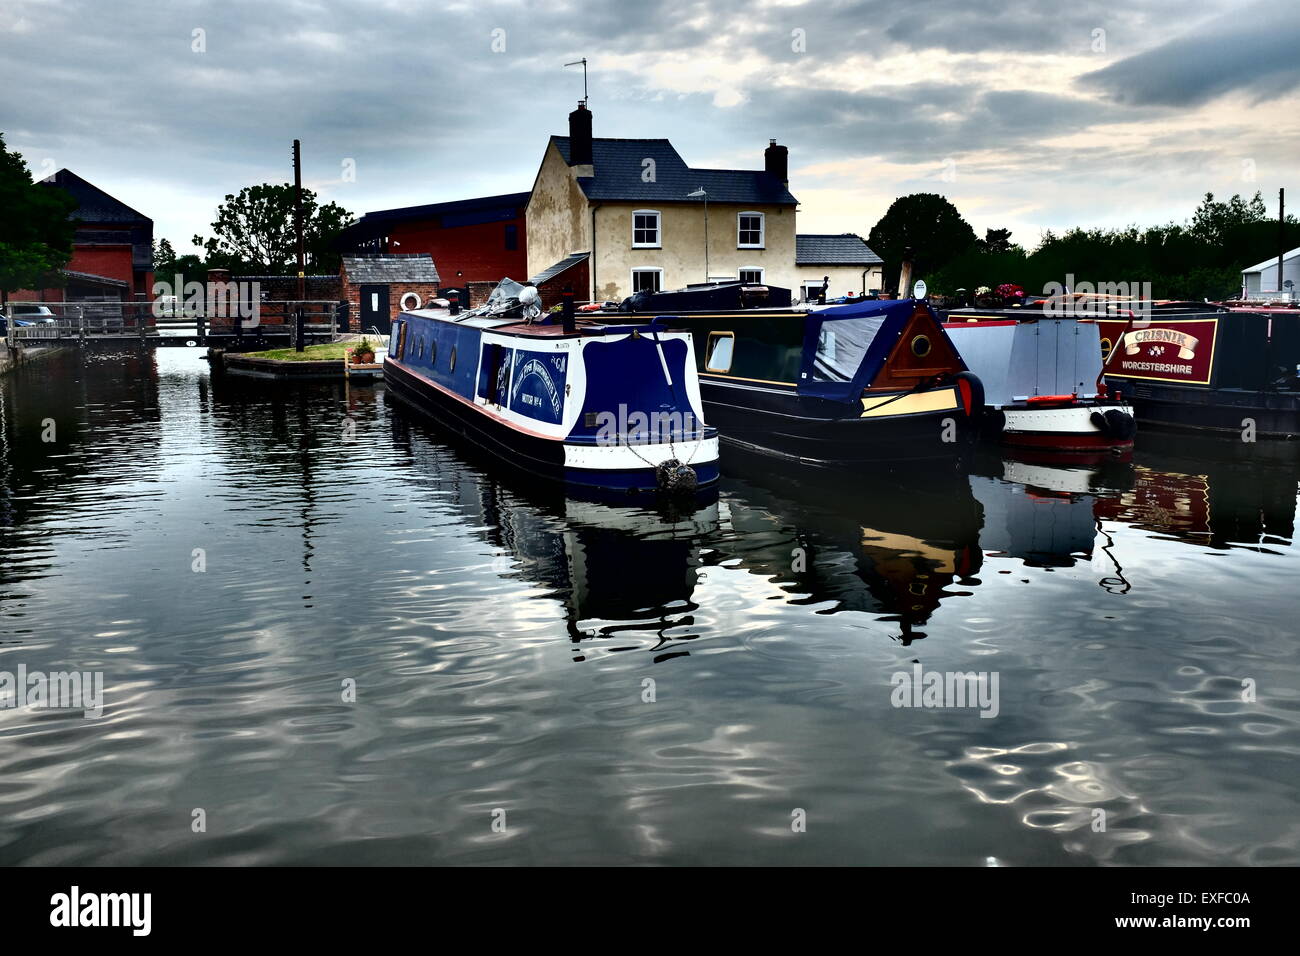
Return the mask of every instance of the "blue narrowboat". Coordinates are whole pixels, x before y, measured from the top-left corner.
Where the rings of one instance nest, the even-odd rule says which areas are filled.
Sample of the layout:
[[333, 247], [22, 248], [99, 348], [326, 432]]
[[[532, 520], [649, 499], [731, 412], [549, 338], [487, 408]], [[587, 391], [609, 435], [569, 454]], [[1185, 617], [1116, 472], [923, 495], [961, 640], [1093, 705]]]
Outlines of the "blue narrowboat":
[[692, 491], [716, 485], [718, 477], [718, 431], [705, 424], [691, 336], [656, 326], [609, 326], [584, 320], [564, 325], [540, 318], [532, 322], [517, 309], [482, 309], [453, 316], [448, 310], [428, 309], [404, 312], [394, 320], [384, 365], [385, 379], [394, 392], [474, 443], [534, 475], [593, 490], [652, 491]]

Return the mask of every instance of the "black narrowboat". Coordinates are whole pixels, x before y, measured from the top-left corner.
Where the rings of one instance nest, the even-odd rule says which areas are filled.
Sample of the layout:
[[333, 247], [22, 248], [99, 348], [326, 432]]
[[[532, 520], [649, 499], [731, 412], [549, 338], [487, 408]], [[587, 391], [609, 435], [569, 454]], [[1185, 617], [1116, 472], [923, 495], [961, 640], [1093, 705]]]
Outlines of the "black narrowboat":
[[[807, 464], [891, 466], [914, 462], [963, 459], [976, 438], [984, 401], [981, 383], [967, 368], [928, 303], [918, 300], [877, 300], [817, 309], [753, 308], [659, 311], [652, 300], [632, 303], [636, 311], [619, 313], [619, 321], [644, 321], [653, 314], [653, 325], [685, 330], [692, 335], [705, 413], [725, 444]], [[679, 296], [678, 305], [690, 305], [688, 296]]]
[[1140, 425], [1192, 430], [1247, 439], [1294, 440], [1300, 437], [1300, 309], [1182, 303], [1165, 305], [1138, 304], [1131, 310], [1098, 318], [1105, 355], [1104, 380], [1111, 394], [1130, 401]]

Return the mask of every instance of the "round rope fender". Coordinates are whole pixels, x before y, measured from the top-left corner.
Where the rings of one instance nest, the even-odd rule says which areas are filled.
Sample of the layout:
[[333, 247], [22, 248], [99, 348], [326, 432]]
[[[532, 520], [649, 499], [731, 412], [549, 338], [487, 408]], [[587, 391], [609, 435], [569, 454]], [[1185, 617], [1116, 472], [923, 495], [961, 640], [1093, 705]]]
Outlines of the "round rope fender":
[[1094, 411], [1090, 417], [1091, 422], [1104, 436], [1122, 441], [1131, 440], [1136, 434], [1136, 423], [1132, 415], [1117, 409], [1112, 408], [1104, 412]]
[[694, 493], [698, 485], [698, 476], [694, 469], [675, 458], [671, 458], [657, 465], [655, 471], [657, 485], [661, 491], [671, 494], [685, 494]]
[[[401, 296], [399, 303], [401, 311], [410, 311], [419, 309], [422, 305], [422, 301], [419, 294], [413, 291], [409, 291]], [[414, 306], [408, 306], [407, 303], [408, 298], [414, 298]]]

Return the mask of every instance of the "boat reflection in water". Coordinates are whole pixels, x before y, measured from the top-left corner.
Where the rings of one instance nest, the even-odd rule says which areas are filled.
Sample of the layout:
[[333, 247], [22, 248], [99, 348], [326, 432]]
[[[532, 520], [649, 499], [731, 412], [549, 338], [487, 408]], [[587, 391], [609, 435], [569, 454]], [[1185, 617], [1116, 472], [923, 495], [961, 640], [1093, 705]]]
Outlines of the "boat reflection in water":
[[[1132, 588], [1116, 551], [1111, 531], [1101, 519], [1103, 509], [1099, 504], [1133, 484], [1133, 466], [1125, 460], [1109, 459], [1094, 464], [1069, 466], [1047, 463], [1037, 456], [1001, 458], [983, 454], [978, 460], [970, 478], [973, 495], [981, 502], [984, 514], [979, 543], [987, 558], [1015, 558], [1027, 566], [1047, 569], [1070, 568], [1086, 562], [1103, 575], [1098, 585], [1113, 593], [1126, 593]], [[1012, 571], [1001, 567], [997, 573], [1008, 574]]]
[[1237, 443], [1211, 437], [1151, 433], [1142, 438], [1136, 458], [1135, 480], [1132, 488], [1099, 502], [1098, 517], [1112, 519], [1175, 539], [1219, 549], [1246, 548], [1267, 551], [1273, 546], [1288, 547], [1294, 535], [1297, 483], [1300, 478], [1300, 454], [1294, 445]]
[[948, 588], [973, 584], [981, 562], [979, 508], [965, 476], [957, 472], [907, 477], [876, 475], [848, 469], [774, 467], [772, 460], [730, 450], [724, 462], [725, 505], [718, 561], [738, 560], [743, 568], [775, 579], [795, 605], [817, 606], [817, 614], [860, 611], [897, 625], [896, 639], [906, 646], [927, 635], [917, 628], [925, 625], [942, 600], [962, 593]]
[[440, 498], [461, 514], [483, 540], [501, 551], [495, 571], [536, 584], [563, 605], [567, 630], [575, 645], [575, 661], [584, 660], [586, 642], [600, 640], [606, 652], [647, 650], [659, 660], [685, 655], [695, 605], [691, 603], [701, 565], [700, 540], [718, 529], [717, 490], [702, 492], [693, 499], [604, 497], [549, 483], [530, 486], [525, 478], [395, 402], [388, 401], [395, 445], [409, 455], [411, 482], [436, 486]]

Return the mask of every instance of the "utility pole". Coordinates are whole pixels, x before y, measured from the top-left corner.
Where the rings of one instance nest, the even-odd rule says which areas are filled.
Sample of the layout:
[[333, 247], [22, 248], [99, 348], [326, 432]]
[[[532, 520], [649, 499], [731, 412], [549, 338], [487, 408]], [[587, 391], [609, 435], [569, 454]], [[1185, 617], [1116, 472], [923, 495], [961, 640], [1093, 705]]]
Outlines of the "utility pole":
[[1279, 224], [1278, 243], [1279, 241], [1277, 276], [1277, 288], [1280, 295], [1284, 292], [1284, 262], [1286, 239], [1284, 201], [1285, 188], [1279, 188]]
[[305, 298], [305, 267], [302, 204], [301, 167], [301, 150], [300, 141], [296, 139], [293, 142], [293, 155], [295, 186], [295, 220], [297, 275], [297, 303], [295, 315], [295, 350], [301, 353], [304, 349], [304, 337], [305, 327], [303, 305]]

